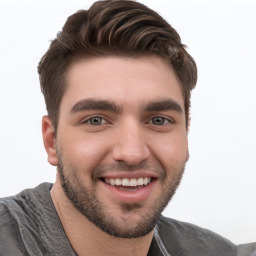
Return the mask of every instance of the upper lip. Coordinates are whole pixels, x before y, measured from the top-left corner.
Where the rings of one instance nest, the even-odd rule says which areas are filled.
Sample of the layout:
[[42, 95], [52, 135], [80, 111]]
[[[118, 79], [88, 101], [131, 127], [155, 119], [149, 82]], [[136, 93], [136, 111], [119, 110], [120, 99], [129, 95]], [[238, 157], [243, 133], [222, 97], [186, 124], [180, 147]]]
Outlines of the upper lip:
[[134, 179], [150, 177], [153, 178], [157, 178], [157, 175], [151, 171], [131, 171], [133, 172], [125, 171], [116, 171], [114, 172], [110, 172], [105, 174], [97, 178], [107, 179], [105, 178], [111, 179], [122, 178], [120, 179], [126, 178], [131, 179], [136, 178]]

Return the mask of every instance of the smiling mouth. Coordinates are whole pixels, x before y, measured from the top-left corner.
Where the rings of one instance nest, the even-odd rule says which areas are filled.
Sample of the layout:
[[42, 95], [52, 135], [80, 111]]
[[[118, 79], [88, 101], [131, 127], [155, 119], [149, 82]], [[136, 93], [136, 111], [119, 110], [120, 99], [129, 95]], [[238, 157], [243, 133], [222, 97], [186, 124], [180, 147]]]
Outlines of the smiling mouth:
[[117, 188], [121, 190], [130, 191], [135, 191], [142, 188], [146, 186], [152, 182], [152, 178], [150, 177], [141, 177], [139, 178], [130, 178], [132, 179], [126, 178], [107, 178], [103, 179], [104, 182], [109, 185]]

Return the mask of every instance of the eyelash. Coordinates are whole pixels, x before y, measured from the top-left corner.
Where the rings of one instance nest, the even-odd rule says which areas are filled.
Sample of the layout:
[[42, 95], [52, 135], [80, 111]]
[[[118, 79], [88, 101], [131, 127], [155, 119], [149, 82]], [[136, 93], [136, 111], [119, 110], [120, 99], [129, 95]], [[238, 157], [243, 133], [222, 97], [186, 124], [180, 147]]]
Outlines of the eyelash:
[[[146, 123], [158, 126], [161, 126], [166, 125], [170, 123], [173, 124], [175, 123], [173, 119], [169, 117], [158, 115], [160, 116], [154, 116], [149, 119]], [[108, 123], [108, 122], [105, 117], [94, 115], [96, 116], [92, 116], [83, 121], [82, 120], [82, 124], [88, 124], [94, 126], [98, 126]], [[162, 124], [154, 124], [153, 121], [154, 119], [158, 119], [156, 118], [163, 119], [164, 123]], [[94, 119], [100, 119], [101, 123], [99, 124], [95, 124], [89, 123]]]
[[[88, 124], [94, 126], [98, 126], [96, 125], [94, 125], [89, 122], [92, 121], [94, 119], [99, 119], [104, 122], [104, 124], [109, 122], [106, 120], [107, 119], [100, 116], [95, 116], [97, 115], [93, 116], [90, 116], [90, 117], [83, 121], [82, 120], [82, 124]], [[98, 125], [99, 126], [103, 124], [101, 123], [99, 124]]]
[[[169, 117], [158, 115], [160, 116], [155, 116], [150, 118], [148, 122], [151, 124], [158, 126], [170, 124], [174, 124], [175, 123], [173, 119]], [[158, 119], [156, 118], [163, 119], [164, 123], [160, 125], [159, 124], [155, 124], [153, 123], [153, 119]]]

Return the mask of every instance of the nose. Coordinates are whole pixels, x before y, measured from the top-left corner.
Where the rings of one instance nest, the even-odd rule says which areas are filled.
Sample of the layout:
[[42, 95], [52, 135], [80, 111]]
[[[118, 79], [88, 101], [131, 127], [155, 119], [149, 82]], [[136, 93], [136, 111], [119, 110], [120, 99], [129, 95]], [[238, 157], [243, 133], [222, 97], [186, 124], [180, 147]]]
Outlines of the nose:
[[113, 159], [117, 161], [122, 161], [129, 165], [137, 165], [144, 161], [148, 159], [150, 152], [144, 137], [143, 134], [143, 128], [139, 126], [141, 125], [130, 122], [125, 124], [119, 129], [118, 136], [116, 136], [115, 141], [116, 141], [113, 150]]

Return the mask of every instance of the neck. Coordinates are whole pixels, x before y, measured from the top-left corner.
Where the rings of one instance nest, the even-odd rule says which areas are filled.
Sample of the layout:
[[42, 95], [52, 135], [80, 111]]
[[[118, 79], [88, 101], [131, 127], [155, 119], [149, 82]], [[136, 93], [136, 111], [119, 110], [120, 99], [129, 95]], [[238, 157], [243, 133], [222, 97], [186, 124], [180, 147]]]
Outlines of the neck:
[[140, 256], [147, 255], [153, 236], [153, 231], [142, 237], [130, 239], [126, 238], [119, 238], [111, 236], [104, 232], [92, 223], [74, 207], [70, 200], [68, 199], [63, 190], [59, 181], [57, 180], [54, 185], [51, 191], [51, 194], [53, 202], [61, 222], [68, 239], [71, 245], [75, 251], [79, 256], [98, 256], [102, 255], [125, 256], [131, 255], [136, 256]]

